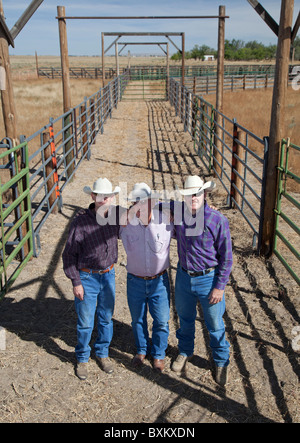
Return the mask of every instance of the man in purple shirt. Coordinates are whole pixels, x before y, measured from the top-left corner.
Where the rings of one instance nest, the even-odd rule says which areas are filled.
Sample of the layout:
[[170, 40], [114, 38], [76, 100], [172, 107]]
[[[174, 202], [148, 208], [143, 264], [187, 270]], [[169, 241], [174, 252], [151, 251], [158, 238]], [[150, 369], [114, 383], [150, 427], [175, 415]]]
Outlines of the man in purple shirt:
[[[228, 220], [219, 212], [209, 207], [205, 200], [205, 192], [210, 191], [216, 186], [213, 182], [204, 183], [198, 176], [188, 176], [185, 182], [184, 187], [180, 192], [184, 197], [184, 203], [180, 203], [174, 222], [176, 234], [179, 261], [176, 275], [175, 294], [175, 303], [180, 322], [180, 327], [176, 334], [178, 340], [179, 354], [172, 367], [175, 372], [181, 372], [184, 368], [187, 361], [192, 357], [194, 349], [196, 309], [198, 299], [201, 304], [206, 325], [210, 335], [210, 344], [215, 365], [215, 379], [221, 386], [225, 386], [227, 379], [227, 367], [229, 363], [229, 344], [225, 337], [225, 326], [222, 318], [225, 311], [224, 289], [228, 281], [232, 266], [232, 248]], [[182, 219], [175, 220], [180, 214]]]
[[109, 346], [112, 338], [113, 330], [112, 316], [114, 311], [115, 291], [115, 274], [114, 265], [117, 261], [118, 255], [118, 239], [119, 227], [118, 216], [119, 207], [111, 206], [113, 198], [121, 190], [117, 186], [114, 191], [110, 182], [105, 178], [100, 178], [93, 184], [93, 189], [85, 186], [84, 191], [91, 196], [93, 202], [88, 209], [80, 212], [71, 223], [69, 234], [62, 257], [64, 270], [67, 277], [72, 281], [76, 312], [78, 316], [77, 327], [77, 344], [75, 350], [77, 360], [76, 375], [83, 380], [87, 378], [87, 366], [91, 349], [89, 345], [94, 326], [95, 312], [97, 316], [98, 335], [94, 347], [97, 360], [104, 371], [108, 373], [113, 372], [113, 367], [108, 357]]

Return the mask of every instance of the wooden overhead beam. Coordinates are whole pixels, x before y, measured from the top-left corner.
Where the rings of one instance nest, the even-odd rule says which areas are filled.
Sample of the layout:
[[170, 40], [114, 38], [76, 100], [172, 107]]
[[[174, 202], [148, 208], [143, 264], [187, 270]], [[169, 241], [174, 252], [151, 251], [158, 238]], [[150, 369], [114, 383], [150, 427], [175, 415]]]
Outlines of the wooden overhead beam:
[[170, 20], [177, 19], [210, 19], [229, 18], [229, 16], [63, 16], [62, 19], [69, 19], [74, 20], [79, 19], [88, 20], [86, 19], [107, 20], [141, 20], [162, 19], [172, 19]]
[[[104, 87], [105, 77], [105, 68], [104, 63], [105, 65], [104, 55], [112, 46], [117, 44], [119, 39], [124, 36], [163, 36], [167, 38], [173, 45], [182, 55], [182, 84], [184, 87], [184, 56], [185, 48], [184, 50], [185, 42], [185, 32], [102, 32], [101, 35], [102, 57], [102, 81]], [[169, 36], [180, 36], [182, 40], [182, 50], [180, 50], [176, 44], [171, 40]], [[105, 36], [117, 37], [109, 47], [105, 50], [104, 40]]]
[[261, 4], [256, 0], [247, 0], [249, 4], [253, 7], [258, 14], [266, 23], [274, 33], [275, 33], [277, 37], [279, 33], [279, 26], [278, 24], [271, 16]]
[[166, 45], [169, 43], [165, 42], [119, 42], [118, 44], [123, 46], [118, 53], [120, 55], [123, 50], [124, 50], [126, 46], [131, 45], [138, 45], [142, 46], [147, 45], [147, 46], [152, 45], [158, 45], [163, 51], [166, 55], [166, 51], [160, 46], [162, 45]]
[[0, 17], [0, 25], [8, 43], [10, 45], [14, 48], [14, 40], [6, 24], [4, 17], [1, 14]]
[[300, 13], [299, 11], [298, 16], [293, 29], [292, 32], [291, 43], [292, 45], [297, 35], [300, 25]]
[[120, 36], [118, 35], [127, 36], [165, 36], [169, 35], [174, 36], [182, 36], [183, 32], [163, 32], [165, 33], [159, 32], [114, 32], [103, 32], [103, 35], [106, 36]]
[[32, 1], [10, 31], [10, 32], [12, 36], [14, 40], [15, 39], [35, 12], [44, 0], [32, 0]]

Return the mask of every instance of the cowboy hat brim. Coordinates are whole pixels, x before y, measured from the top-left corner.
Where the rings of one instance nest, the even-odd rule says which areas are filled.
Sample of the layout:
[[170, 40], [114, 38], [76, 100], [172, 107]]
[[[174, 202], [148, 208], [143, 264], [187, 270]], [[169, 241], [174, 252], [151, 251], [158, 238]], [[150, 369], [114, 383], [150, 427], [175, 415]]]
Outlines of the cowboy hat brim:
[[120, 193], [121, 189], [120, 187], [116, 186], [114, 190], [115, 191], [110, 192], [100, 191], [100, 192], [95, 190], [95, 191], [90, 188], [89, 186], [85, 186], [83, 189], [83, 190], [86, 194], [91, 195], [93, 193], [97, 194], [110, 195], [115, 195], [119, 193]]
[[186, 196], [200, 193], [200, 192], [205, 190], [208, 191], [212, 191], [216, 186], [215, 182], [211, 181], [207, 181], [201, 188], [197, 187], [190, 188], [184, 189], [179, 189], [179, 193], [180, 191], [181, 195]]
[[156, 193], [152, 192], [151, 193], [150, 195], [138, 196], [139, 195], [135, 196], [131, 193], [129, 195], [127, 199], [128, 201], [133, 202], [139, 201], [142, 200], [155, 199], [159, 199], [160, 197], [160, 193]]

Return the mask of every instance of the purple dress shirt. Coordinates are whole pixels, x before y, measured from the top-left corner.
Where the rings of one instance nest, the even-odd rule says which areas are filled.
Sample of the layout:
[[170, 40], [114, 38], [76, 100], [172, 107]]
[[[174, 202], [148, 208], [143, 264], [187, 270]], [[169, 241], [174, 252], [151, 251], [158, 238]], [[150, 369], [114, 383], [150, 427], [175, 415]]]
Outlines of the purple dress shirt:
[[[218, 211], [210, 208], [205, 201], [203, 214], [204, 216], [203, 232], [199, 235], [186, 235], [187, 230], [191, 231], [191, 225], [186, 224], [186, 219], [184, 216], [179, 224], [175, 220], [175, 229], [177, 241], [177, 246], [180, 266], [188, 271], [195, 272], [207, 269], [213, 267], [218, 267], [218, 274], [217, 281], [215, 288], [223, 290], [228, 282], [233, 262], [232, 251], [232, 246], [229, 225], [227, 218]], [[183, 215], [185, 206], [183, 202], [179, 202], [182, 207], [182, 213]]]

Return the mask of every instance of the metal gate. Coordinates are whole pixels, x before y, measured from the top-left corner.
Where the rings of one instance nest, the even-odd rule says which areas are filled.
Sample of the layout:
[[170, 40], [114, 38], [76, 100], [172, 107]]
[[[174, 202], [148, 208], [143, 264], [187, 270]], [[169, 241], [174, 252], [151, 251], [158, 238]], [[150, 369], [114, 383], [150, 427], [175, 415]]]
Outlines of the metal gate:
[[277, 199], [277, 205], [275, 210], [276, 214], [275, 240], [274, 249], [275, 254], [291, 275], [300, 286], [300, 203], [299, 199], [300, 181], [300, 177], [293, 172], [293, 162], [299, 155], [300, 151], [299, 147], [291, 143], [289, 139], [283, 139], [281, 143], [281, 151], [279, 171], [279, 179]]
[[0, 300], [6, 294], [9, 288], [15, 281], [22, 270], [33, 255], [32, 227], [31, 214], [31, 205], [29, 179], [28, 144], [25, 142], [13, 148], [9, 140], [8, 143], [0, 143], [0, 168], [1, 172], [0, 181], [0, 202], [1, 228], [0, 251], [1, 252], [0, 265], [1, 284], [0, 291]]
[[122, 100], [130, 100], [134, 101], [141, 100], [166, 100], [167, 94], [166, 74], [165, 70], [156, 68], [155, 70], [148, 68], [143, 68], [135, 67], [128, 70], [127, 73], [128, 78], [125, 91], [122, 96]]

